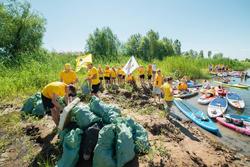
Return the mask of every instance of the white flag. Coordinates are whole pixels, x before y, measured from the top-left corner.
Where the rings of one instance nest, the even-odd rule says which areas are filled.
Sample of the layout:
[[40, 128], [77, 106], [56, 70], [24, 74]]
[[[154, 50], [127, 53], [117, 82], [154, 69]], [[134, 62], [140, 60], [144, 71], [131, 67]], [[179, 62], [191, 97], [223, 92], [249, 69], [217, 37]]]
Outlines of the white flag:
[[128, 75], [132, 73], [135, 69], [137, 69], [139, 66], [135, 58], [133, 57], [135, 56], [132, 56], [127, 63], [123, 68], [124, 72]]

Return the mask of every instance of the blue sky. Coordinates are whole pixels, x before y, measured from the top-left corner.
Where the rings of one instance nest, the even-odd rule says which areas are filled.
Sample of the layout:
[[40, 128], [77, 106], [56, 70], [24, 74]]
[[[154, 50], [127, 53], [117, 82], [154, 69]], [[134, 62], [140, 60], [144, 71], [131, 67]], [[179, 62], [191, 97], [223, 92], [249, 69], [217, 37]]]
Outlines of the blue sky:
[[202, 49], [206, 54], [209, 49], [214, 53], [219, 52], [223, 52], [225, 57], [237, 58], [241, 59], [250, 58], [250, 0], [90, 0], [29, 0], [33, 8], [44, 16], [47, 20], [46, 31], [44, 39], [44, 47], [50, 50], [63, 51], [83, 51], [85, 47], [85, 42], [88, 37], [97, 27], [100, 28], [105, 26], [109, 26], [122, 42], [126, 41], [131, 34], [138, 33], [145, 34], [148, 30], [152, 29], [159, 32], [160, 37], [166, 36], [166, 37], [180, 40], [182, 44], [182, 51], [193, 49], [198, 51]]

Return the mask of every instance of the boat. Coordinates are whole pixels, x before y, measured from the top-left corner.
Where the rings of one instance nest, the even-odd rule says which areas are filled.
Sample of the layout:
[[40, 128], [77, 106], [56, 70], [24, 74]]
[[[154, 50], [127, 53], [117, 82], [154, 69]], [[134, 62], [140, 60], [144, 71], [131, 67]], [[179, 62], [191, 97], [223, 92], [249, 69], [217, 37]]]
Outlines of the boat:
[[215, 97], [215, 96], [206, 97], [208, 96], [205, 94], [204, 94], [198, 99], [198, 103], [205, 105], [209, 104]]
[[222, 97], [226, 96], [226, 95], [228, 91], [227, 90], [223, 88], [217, 87], [216, 89], [215, 87], [215, 92], [216, 96], [222, 96]]
[[228, 106], [228, 103], [226, 99], [222, 97], [217, 97], [209, 103], [208, 108], [208, 113], [209, 117], [214, 118], [215, 118], [224, 114]]
[[248, 122], [250, 122], [250, 116], [244, 115], [230, 114], [225, 114], [225, 117], [228, 117], [234, 119], [242, 120]]
[[250, 136], [250, 126], [248, 125], [244, 125], [244, 124], [241, 126], [236, 125], [233, 123], [227, 122], [226, 118], [218, 117], [216, 119], [218, 122], [224, 126], [229, 128], [233, 130], [242, 134], [244, 134]]
[[220, 77], [227, 77], [229, 75], [225, 72], [221, 72], [223, 73], [217, 73], [217, 76]]
[[174, 101], [174, 103], [181, 112], [191, 120], [199, 126], [206, 130], [211, 132], [215, 134], [218, 134], [219, 131], [215, 123], [205, 114], [200, 110], [196, 108], [190, 104], [183, 100], [178, 98], [175, 98]]
[[199, 84], [192, 81], [187, 81], [188, 88], [193, 88], [202, 87], [202, 84]]
[[227, 93], [226, 97], [230, 105], [236, 108], [243, 109], [245, 107], [245, 103], [243, 99], [237, 94], [232, 92], [228, 92], [230, 93]]
[[175, 92], [174, 90], [174, 97], [177, 98], [188, 98], [198, 95], [199, 91], [195, 89], [189, 89], [189, 91], [185, 91]]
[[198, 91], [200, 91], [200, 93], [205, 94], [209, 89], [202, 88]]
[[235, 84], [225, 83], [218, 81], [214, 81], [215, 83], [220, 84], [226, 87], [234, 87], [244, 89], [248, 89], [249, 85], [241, 84], [243, 83]]

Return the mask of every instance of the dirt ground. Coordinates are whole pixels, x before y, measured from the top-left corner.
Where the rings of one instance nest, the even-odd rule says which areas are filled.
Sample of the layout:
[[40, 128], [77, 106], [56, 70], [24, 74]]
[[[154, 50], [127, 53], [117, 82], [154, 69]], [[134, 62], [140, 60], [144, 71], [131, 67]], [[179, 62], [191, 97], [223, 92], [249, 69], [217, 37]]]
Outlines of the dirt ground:
[[[223, 145], [217, 141], [203, 133], [200, 129], [188, 121], [180, 121], [170, 116], [168, 119], [163, 109], [163, 104], [154, 102], [152, 98], [142, 92], [138, 93], [131, 93], [124, 89], [117, 91], [101, 93], [100, 97], [104, 102], [115, 104], [121, 108], [123, 116], [127, 116], [132, 118], [142, 125], [147, 129], [151, 148], [148, 154], [136, 157], [133, 161], [129, 162], [126, 166], [137, 166], [144, 167], [153, 166], [157, 167], [164, 166], [221, 166], [250, 166], [250, 157], [241, 154]], [[55, 130], [55, 126], [50, 116], [46, 116], [42, 119], [38, 119], [33, 117], [27, 118], [22, 118], [19, 113], [20, 107], [13, 105], [0, 105], [0, 140], [0, 166], [54, 166], [54, 165], [62, 151], [59, 145], [58, 137]], [[77, 166], [87, 165], [82, 163]]]

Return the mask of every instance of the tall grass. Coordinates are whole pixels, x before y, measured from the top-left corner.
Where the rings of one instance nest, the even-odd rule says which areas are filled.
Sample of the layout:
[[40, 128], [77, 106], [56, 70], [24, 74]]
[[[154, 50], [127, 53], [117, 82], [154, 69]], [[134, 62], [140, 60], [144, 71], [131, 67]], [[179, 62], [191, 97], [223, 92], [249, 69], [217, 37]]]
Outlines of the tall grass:
[[[23, 98], [32, 94], [38, 91], [41, 91], [44, 86], [50, 82], [59, 80], [59, 73], [63, 68], [65, 63], [71, 63], [72, 67], [75, 67], [75, 60], [77, 56], [68, 54], [60, 55], [56, 53], [50, 53], [42, 52], [35, 55], [30, 56], [24, 55], [26, 57], [21, 64], [21, 66], [15, 66], [7, 67], [0, 64], [0, 102], [9, 101], [15, 98]], [[145, 66], [150, 63], [154, 63], [158, 66], [156, 67], [161, 69], [164, 75], [170, 75], [176, 78], [181, 77], [185, 75], [189, 76], [193, 78], [207, 78], [208, 76], [207, 68], [209, 64], [223, 64], [227, 65], [231, 68], [236, 69], [244, 69], [250, 67], [249, 63], [244, 63], [227, 59], [196, 59], [188, 57], [178, 56], [173, 56], [171, 57], [166, 57], [163, 61], [156, 60], [149, 62], [142, 61], [141, 59], [137, 59], [138, 63]], [[93, 58], [94, 60], [94, 65], [97, 66], [101, 64], [103, 68], [106, 64], [117, 67], [123, 65], [128, 61], [129, 57], [127, 56], [122, 56], [112, 60], [101, 60]], [[80, 83], [83, 81], [86, 74], [86, 69], [83, 69], [78, 72], [78, 78], [80, 79]]]

